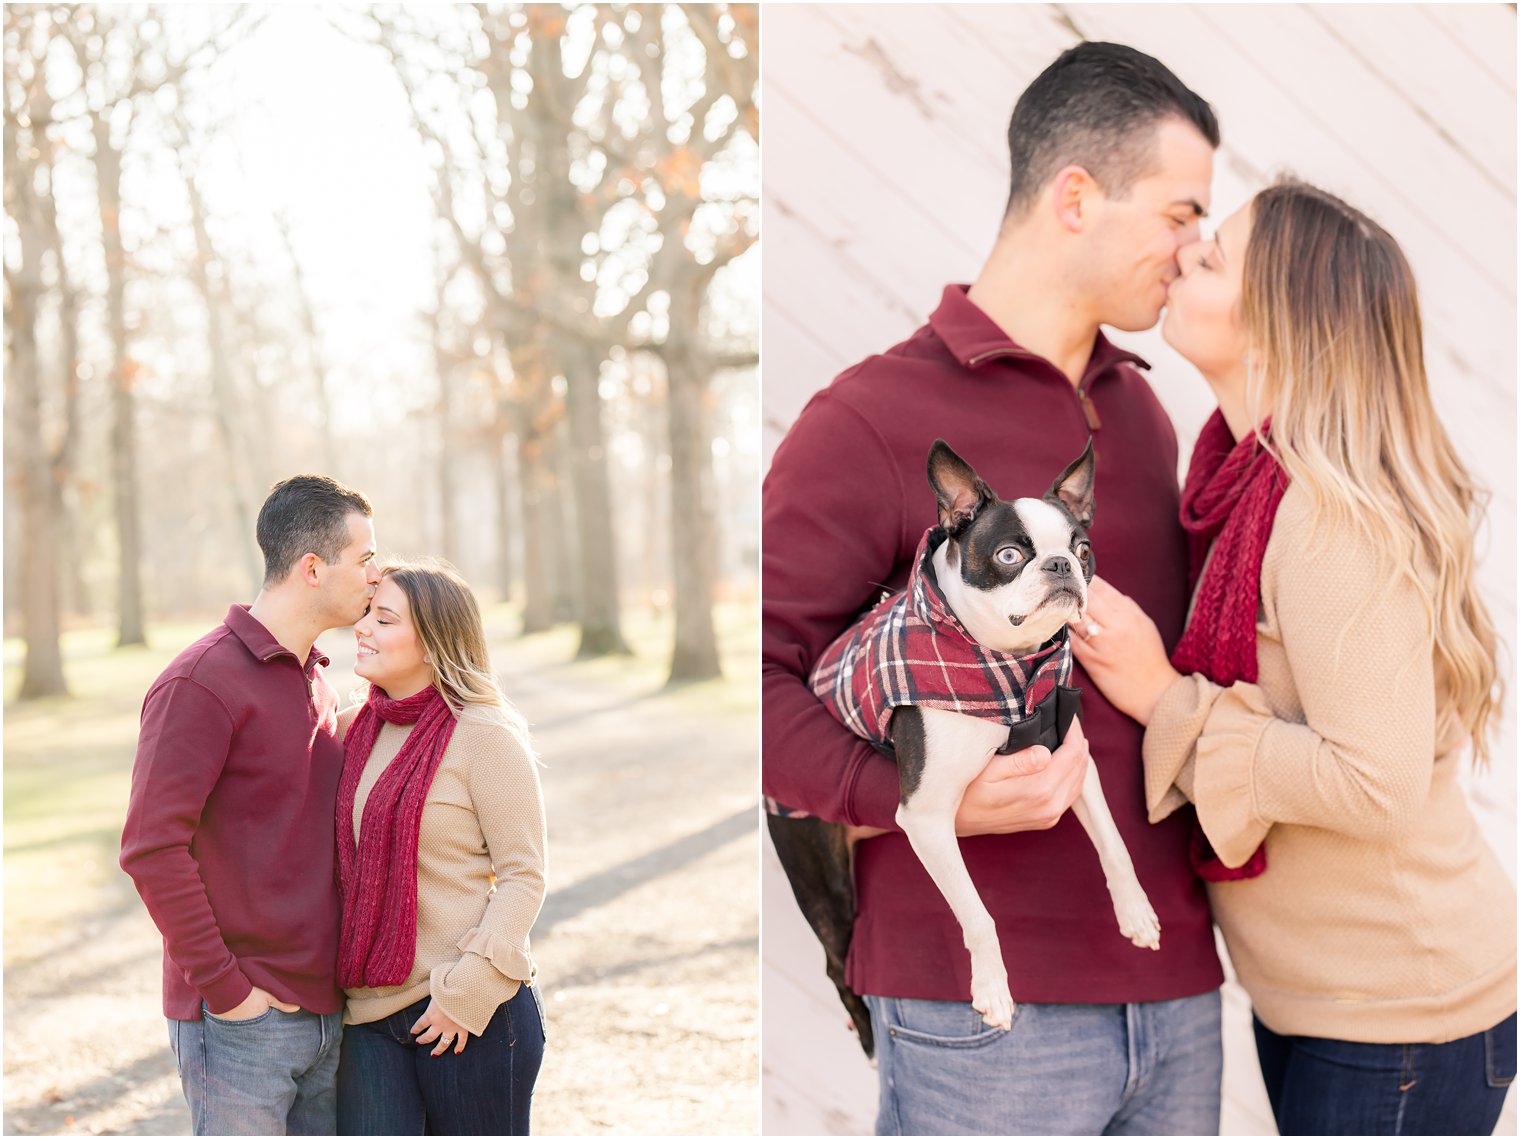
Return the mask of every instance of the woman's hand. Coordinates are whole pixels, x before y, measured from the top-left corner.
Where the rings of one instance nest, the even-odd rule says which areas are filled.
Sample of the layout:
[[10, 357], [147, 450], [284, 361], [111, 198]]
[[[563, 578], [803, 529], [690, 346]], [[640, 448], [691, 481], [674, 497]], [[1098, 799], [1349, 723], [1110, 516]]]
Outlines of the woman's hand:
[[1156, 625], [1132, 599], [1096, 576], [1090, 584], [1086, 617], [1071, 624], [1074, 656], [1112, 705], [1145, 726], [1162, 695], [1181, 676], [1171, 665]]
[[412, 1034], [423, 1033], [417, 1037], [417, 1043], [423, 1045], [430, 1043], [436, 1038], [438, 1042], [431, 1052], [432, 1056], [439, 1056], [453, 1045], [453, 1051], [457, 1054], [464, 1050], [469, 1033], [448, 1017], [434, 998], [424, 1013], [410, 1029]]

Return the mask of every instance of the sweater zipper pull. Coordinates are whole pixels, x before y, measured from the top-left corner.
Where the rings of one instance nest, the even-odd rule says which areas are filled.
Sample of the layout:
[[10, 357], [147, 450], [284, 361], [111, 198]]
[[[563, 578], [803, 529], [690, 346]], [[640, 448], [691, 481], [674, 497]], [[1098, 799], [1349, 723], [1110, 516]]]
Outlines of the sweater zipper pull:
[[1101, 422], [1094, 404], [1085, 389], [1079, 387], [1078, 392], [1079, 398], [1089, 430], [1095, 432], [1101, 428]]

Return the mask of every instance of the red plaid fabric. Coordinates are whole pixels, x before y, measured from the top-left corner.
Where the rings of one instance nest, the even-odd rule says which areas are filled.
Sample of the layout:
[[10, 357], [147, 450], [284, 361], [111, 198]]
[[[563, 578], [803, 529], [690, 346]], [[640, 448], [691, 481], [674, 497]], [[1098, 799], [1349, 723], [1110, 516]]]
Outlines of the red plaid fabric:
[[1033, 653], [1021, 656], [985, 648], [965, 632], [934, 578], [931, 556], [947, 535], [935, 526], [920, 541], [906, 591], [886, 597], [831, 644], [818, 660], [809, 680], [812, 690], [838, 720], [858, 735], [879, 745], [891, 747], [890, 720], [895, 708], [905, 705], [943, 709], [997, 722], [1010, 728], [1035, 714], [1040, 703], [1071, 680], [1072, 656], [1066, 627]]

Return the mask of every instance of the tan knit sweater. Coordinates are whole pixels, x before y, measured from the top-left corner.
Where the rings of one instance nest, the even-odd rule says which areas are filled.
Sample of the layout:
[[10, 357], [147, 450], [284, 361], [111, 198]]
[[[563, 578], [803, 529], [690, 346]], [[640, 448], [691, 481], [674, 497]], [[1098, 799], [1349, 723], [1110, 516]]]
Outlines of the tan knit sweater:
[[[423, 807], [418, 847], [418, 900], [416, 956], [410, 976], [398, 987], [347, 989], [346, 1024], [377, 1021], [431, 994], [450, 1018], [473, 1034], [480, 1034], [498, 1007], [535, 973], [527, 935], [542, 905], [545, 886], [546, 827], [536, 764], [512, 733], [482, 710], [466, 708], [460, 715]], [[384, 723], [357, 786], [353, 819], [356, 840], [366, 800], [381, 774], [415, 726]], [[359, 709], [351, 708], [340, 717], [340, 733], [345, 733]]]
[[1184, 676], [1167, 690], [1153, 713], [1144, 741], [1147, 802], [1153, 823], [1191, 799], [1214, 849], [1227, 865], [1239, 866], [1265, 838], [1268, 869], [1258, 878], [1209, 885], [1210, 902], [1237, 972], [1261, 1020], [1275, 1032], [1374, 1043], [1441, 1043], [1490, 1028], [1516, 1009], [1515, 889], [1480, 833], [1455, 777], [1465, 741], [1455, 728], [1438, 739], [1432, 641], [1420, 599], [1409, 581], [1394, 581], [1368, 535], [1349, 527], [1315, 535], [1308, 492], [1294, 485], [1282, 499], [1263, 562], [1258, 630], [1258, 682], [1222, 688], [1197, 675]]

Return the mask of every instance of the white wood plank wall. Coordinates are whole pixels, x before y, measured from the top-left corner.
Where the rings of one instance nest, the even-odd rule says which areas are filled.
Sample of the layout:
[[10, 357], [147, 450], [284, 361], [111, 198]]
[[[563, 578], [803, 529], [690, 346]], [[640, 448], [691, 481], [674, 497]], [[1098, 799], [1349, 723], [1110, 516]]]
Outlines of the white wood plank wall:
[[[1516, 636], [1516, 14], [1510, 5], [768, 5], [763, 18], [763, 405], [765, 462], [808, 397], [845, 367], [904, 338], [926, 318], [944, 283], [973, 278], [996, 232], [1006, 192], [1005, 123], [1019, 93], [1060, 51], [1083, 38], [1123, 41], [1155, 55], [1216, 106], [1225, 140], [1216, 160], [1213, 218], [1224, 218], [1284, 168], [1338, 193], [1379, 220], [1401, 243], [1420, 281], [1430, 376], [1446, 424], [1470, 466], [1493, 493], [1481, 582], [1507, 644], [1511, 691], [1493, 773], [1468, 783], [1487, 837], [1515, 876], [1516, 733], [1513, 664]], [[764, 1129], [767, 1134], [870, 1133], [876, 1086], [823, 974], [821, 956], [767, 847], [763, 874]], [[1225, 1134], [1270, 1134], [1274, 1130], [1256, 1070], [1245, 995], [1232, 983], [1227, 995]], [[1153, 362], [1152, 383], [1187, 448], [1212, 406], [1202, 380], [1153, 333], [1114, 336]], [[1498, 1132], [1515, 1134], [1513, 1096]]]

